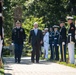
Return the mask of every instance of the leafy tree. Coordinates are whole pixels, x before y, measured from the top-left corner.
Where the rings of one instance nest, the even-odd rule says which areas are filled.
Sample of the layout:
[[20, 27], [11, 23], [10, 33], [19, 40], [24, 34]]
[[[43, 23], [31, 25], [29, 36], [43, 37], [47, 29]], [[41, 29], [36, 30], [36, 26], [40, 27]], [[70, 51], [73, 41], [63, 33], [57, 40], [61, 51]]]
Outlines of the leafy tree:
[[31, 15], [31, 16], [25, 18], [25, 20], [22, 25], [25, 30], [26, 36], [27, 36], [26, 41], [26, 47], [29, 47], [28, 43], [28, 39], [29, 35], [31, 29], [33, 29], [33, 26], [34, 22], [38, 22], [38, 25], [39, 29], [43, 30], [45, 25], [43, 23], [43, 17], [39, 18], [35, 17]]
[[[23, 26], [24, 27], [26, 32], [28, 33], [32, 27], [33, 22], [35, 21], [34, 19], [36, 18], [40, 20], [41, 21], [42, 21], [40, 25], [43, 24], [44, 24], [45, 27], [49, 27], [55, 24], [59, 24], [60, 19], [61, 20], [65, 20], [65, 17], [68, 15], [75, 15], [76, 11], [75, 13], [76, 7], [76, 0], [5, 0], [4, 3], [4, 7], [6, 7], [6, 9], [4, 9], [4, 13], [3, 11], [5, 19], [4, 20], [5, 35], [6, 38], [11, 38], [11, 31], [13, 27], [13, 21], [14, 23], [13, 18], [14, 20], [13, 15], [14, 9], [16, 6], [17, 5], [21, 6], [23, 9], [23, 14], [22, 18]], [[73, 7], [73, 12], [72, 10]]]
[[[14, 22], [13, 14], [14, 10], [14, 9], [16, 6], [17, 5], [21, 4], [20, 5], [20, 6], [24, 4], [22, 3], [26, 2], [23, 0], [19, 0], [19, 3], [18, 0], [7, 0], [5, 1], [4, 2], [4, 8], [3, 12], [4, 18], [4, 24], [5, 36], [5, 40], [12, 40], [11, 39], [11, 35], [14, 24], [13, 26]], [[21, 3], [20, 4], [20, 2], [21, 2]], [[9, 39], [7, 39], [7, 38], [8, 38]]]
[[43, 30], [45, 25], [43, 23], [43, 19], [42, 21], [43, 17], [39, 18], [32, 16], [28, 16], [30, 17], [26, 17], [25, 20], [22, 25], [23, 25], [23, 27], [26, 31], [26, 32], [28, 36], [29, 32], [33, 27], [34, 22], [38, 22], [39, 29]]
[[60, 19], [65, 17], [67, 15], [63, 14], [65, 13], [65, 9], [63, 5], [63, 1], [61, 0], [34, 0], [32, 4], [30, 4], [28, 11], [29, 16], [30, 14], [38, 17], [44, 17], [43, 20], [43, 21], [46, 25], [46, 27], [49, 27], [55, 24], [59, 24], [58, 23]]

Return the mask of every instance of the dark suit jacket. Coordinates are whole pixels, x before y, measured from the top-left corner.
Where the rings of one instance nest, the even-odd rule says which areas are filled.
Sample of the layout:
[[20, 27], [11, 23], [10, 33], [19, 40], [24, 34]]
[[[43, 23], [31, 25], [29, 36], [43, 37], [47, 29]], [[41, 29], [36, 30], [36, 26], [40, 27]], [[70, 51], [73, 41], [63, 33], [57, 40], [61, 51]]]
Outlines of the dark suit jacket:
[[43, 35], [41, 30], [40, 31], [39, 28], [36, 36], [34, 30], [32, 30], [30, 31], [29, 42], [30, 44], [31, 42], [32, 46], [37, 45], [42, 45], [40, 43], [43, 39]]
[[67, 37], [66, 36], [66, 28], [63, 26], [60, 30], [60, 34], [59, 39], [61, 45], [62, 42], [66, 42]]
[[68, 35], [68, 41], [69, 44], [70, 42], [70, 37], [71, 36], [71, 41], [75, 42], [75, 26], [72, 22], [70, 25], [69, 31], [68, 29], [68, 33], [69, 34], [70, 33], [71, 34], [70, 36]]
[[23, 44], [24, 40], [26, 39], [26, 35], [24, 30], [21, 26], [19, 29], [15, 28], [12, 30], [12, 42], [18, 44]]

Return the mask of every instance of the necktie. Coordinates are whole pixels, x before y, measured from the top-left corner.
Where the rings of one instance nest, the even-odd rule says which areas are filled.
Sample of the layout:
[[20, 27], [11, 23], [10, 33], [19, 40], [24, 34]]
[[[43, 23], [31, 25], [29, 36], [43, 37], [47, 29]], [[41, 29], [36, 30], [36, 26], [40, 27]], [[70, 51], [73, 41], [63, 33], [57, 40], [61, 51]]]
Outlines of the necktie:
[[35, 31], [35, 35], [37, 35], [37, 29], [33, 30]]

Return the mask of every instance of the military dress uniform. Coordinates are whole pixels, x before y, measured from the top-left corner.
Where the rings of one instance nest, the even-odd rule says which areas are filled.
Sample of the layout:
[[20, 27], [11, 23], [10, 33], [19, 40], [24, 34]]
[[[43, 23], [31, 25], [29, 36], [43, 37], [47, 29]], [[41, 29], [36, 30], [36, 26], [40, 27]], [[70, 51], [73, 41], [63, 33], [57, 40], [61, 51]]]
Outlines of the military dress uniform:
[[71, 64], [74, 64], [74, 60], [75, 62], [74, 57], [74, 50], [75, 38], [75, 26], [72, 22], [70, 25], [70, 27], [68, 31], [68, 48], [69, 56], [69, 60]]
[[53, 59], [53, 48], [52, 50], [53, 38], [54, 32], [52, 31], [50, 32], [49, 33], [49, 41], [51, 52], [50, 60], [51, 59]]
[[[58, 30], [56, 31], [54, 31], [53, 40], [53, 45], [52, 43], [53, 47], [54, 55], [55, 60], [59, 60], [59, 53], [58, 49], [59, 43], [58, 42], [59, 34]], [[58, 28], [58, 26], [54, 25], [53, 28]], [[54, 49], [55, 49], [55, 50], [54, 51]]]
[[66, 39], [67, 41], [66, 33], [66, 29], [64, 25], [63, 28], [62, 26], [60, 30], [59, 41], [60, 48], [61, 56], [61, 61], [65, 61], [66, 63]]
[[1, 58], [2, 46], [2, 41], [3, 43], [2, 36], [2, 32], [3, 20], [2, 9], [3, 5], [2, 7], [2, 1], [0, 0], [0, 60]]
[[43, 38], [44, 45], [44, 49], [45, 57], [47, 60], [48, 56], [49, 44], [49, 32], [46, 32]]
[[26, 36], [25, 33], [24, 29], [21, 27], [19, 28], [15, 27], [12, 31], [12, 40], [14, 44], [15, 48], [14, 52], [15, 54], [15, 62], [19, 61], [17, 62], [20, 63], [22, 51], [23, 47], [23, 43], [25, 39]]

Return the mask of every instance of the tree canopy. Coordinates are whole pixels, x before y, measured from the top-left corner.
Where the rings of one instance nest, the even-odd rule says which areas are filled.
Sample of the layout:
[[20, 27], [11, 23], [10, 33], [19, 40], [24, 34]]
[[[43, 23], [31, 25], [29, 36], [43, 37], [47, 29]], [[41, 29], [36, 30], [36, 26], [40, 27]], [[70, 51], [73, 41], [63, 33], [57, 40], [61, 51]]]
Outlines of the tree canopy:
[[38, 21], [41, 26], [41, 29], [45, 27], [50, 27], [55, 24], [59, 24], [60, 19], [61, 20], [65, 20], [64, 21], [66, 20], [66, 16], [69, 15], [76, 15], [76, 10], [75, 12], [76, 8], [76, 0], [5, 0], [4, 3], [4, 13], [3, 11], [4, 16], [4, 20], [5, 36], [7, 37], [11, 37], [11, 31], [13, 27], [13, 21], [14, 23], [13, 18], [14, 20], [13, 16], [14, 8], [18, 5], [22, 7], [23, 16], [22, 17], [22, 22], [24, 29], [25, 27], [25, 33], [26, 31], [28, 36], [28, 33], [32, 27], [32, 26], [34, 22], [34, 21]]

